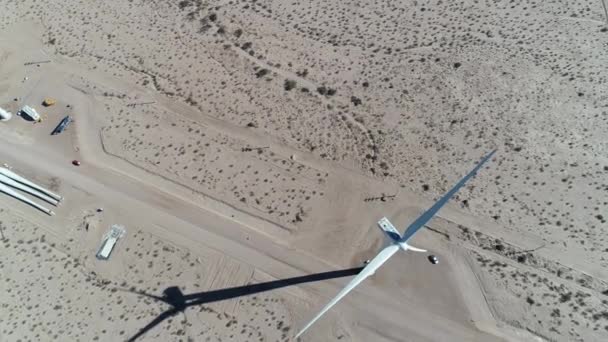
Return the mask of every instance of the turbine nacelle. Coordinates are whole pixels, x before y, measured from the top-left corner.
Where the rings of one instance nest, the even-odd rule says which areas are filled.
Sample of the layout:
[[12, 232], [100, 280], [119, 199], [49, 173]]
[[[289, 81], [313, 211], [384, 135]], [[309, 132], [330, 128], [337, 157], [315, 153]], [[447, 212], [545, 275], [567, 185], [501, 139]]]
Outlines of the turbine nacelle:
[[377, 222], [378, 226], [385, 234], [391, 242], [391, 244], [397, 245], [400, 249], [404, 251], [411, 250], [415, 252], [426, 252], [426, 250], [414, 247], [407, 244], [407, 242], [402, 240], [402, 236], [399, 232], [390, 221], [388, 218], [384, 217]]

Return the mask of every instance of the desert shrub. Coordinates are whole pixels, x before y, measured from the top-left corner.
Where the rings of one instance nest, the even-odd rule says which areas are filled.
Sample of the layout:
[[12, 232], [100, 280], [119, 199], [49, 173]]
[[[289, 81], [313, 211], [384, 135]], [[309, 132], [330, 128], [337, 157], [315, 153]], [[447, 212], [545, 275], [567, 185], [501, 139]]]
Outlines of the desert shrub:
[[256, 77], [259, 78], [263, 77], [270, 73], [271, 72], [267, 69], [264, 68], [259, 70], [256, 73]]
[[517, 257], [517, 261], [520, 263], [525, 263], [527, 259], [527, 255], [523, 254]]
[[561, 293], [559, 301], [562, 303], [564, 303], [570, 301], [571, 297], [572, 297], [572, 293], [570, 292], [562, 294]]
[[289, 91], [295, 88], [296, 86], [296, 81], [292, 80], [286, 79], [284, 83], [284, 89], [287, 91]]

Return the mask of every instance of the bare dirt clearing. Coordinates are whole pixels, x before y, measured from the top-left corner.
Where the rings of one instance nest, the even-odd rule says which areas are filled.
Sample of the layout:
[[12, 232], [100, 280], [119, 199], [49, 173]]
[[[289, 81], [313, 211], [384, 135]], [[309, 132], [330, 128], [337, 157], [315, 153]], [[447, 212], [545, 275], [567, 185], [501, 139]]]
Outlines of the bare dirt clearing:
[[[199, 201], [291, 248], [301, 249], [333, 264], [349, 266], [361, 261], [381, 243], [373, 224], [381, 215], [403, 215], [396, 222], [403, 226], [426, 202], [409, 191], [422, 192], [428, 200], [441, 194], [486, 151], [498, 146], [498, 158], [441, 215], [471, 230], [468, 234], [449, 233], [451, 243], [470, 251], [495, 316], [507, 324], [528, 330], [546, 339], [605, 339], [603, 305], [607, 268], [606, 216], [608, 183], [606, 71], [603, 58], [608, 38], [600, 3], [551, 1], [516, 3], [501, 1], [421, 2], [381, 2], [186, 1], [69, 2], [65, 1], [28, 1], [1, 2], [0, 25], [3, 35], [0, 56], [0, 106], [14, 112], [21, 103], [39, 101], [53, 89], [61, 102], [44, 113], [50, 120], [34, 127], [18, 119], [0, 127], [2, 136], [17, 146], [45, 145], [70, 161], [80, 155], [83, 139], [128, 164], [143, 169], [146, 182], [159, 177]], [[544, 260], [547, 281], [537, 283], [581, 294], [585, 309], [573, 301], [558, 302], [559, 314], [550, 310], [555, 298], [513, 284], [523, 284], [529, 260]], [[507, 261], [460, 242], [476, 240], [475, 233], [488, 234], [488, 249], [509, 244], [519, 248], [532, 240], [544, 245], [522, 261]], [[78, 128], [54, 140], [39, 132], [52, 128], [57, 118], [69, 113], [81, 116]], [[52, 59], [52, 64], [27, 65], [23, 63]]]

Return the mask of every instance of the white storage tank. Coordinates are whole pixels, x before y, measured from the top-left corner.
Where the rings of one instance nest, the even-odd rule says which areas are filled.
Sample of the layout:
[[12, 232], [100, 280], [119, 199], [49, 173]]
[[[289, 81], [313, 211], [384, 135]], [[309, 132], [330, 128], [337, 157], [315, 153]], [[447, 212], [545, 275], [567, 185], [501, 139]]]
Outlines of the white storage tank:
[[7, 111], [2, 108], [0, 108], [0, 121], [7, 121], [11, 119], [13, 114]]

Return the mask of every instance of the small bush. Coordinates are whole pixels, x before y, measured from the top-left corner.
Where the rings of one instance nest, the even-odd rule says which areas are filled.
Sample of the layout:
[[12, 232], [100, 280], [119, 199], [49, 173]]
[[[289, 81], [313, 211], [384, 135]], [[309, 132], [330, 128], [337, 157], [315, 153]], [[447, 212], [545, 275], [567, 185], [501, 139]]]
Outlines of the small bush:
[[186, 0], [185, 0], [178, 2], [178, 7], [181, 9], [183, 9], [191, 5], [190, 1]]
[[567, 302], [571, 300], [572, 294], [573, 293], [570, 292], [562, 294], [561, 293], [559, 301], [562, 303], [563, 303]]
[[286, 79], [284, 83], [284, 89], [287, 91], [289, 91], [295, 88], [296, 86], [296, 81], [292, 80]]
[[264, 68], [265, 69], [261, 69], [256, 72], [256, 77], [259, 78], [263, 77], [270, 73], [270, 71], [269, 70]]
[[517, 257], [517, 261], [520, 263], [525, 263], [527, 259], [527, 255], [523, 254]]

